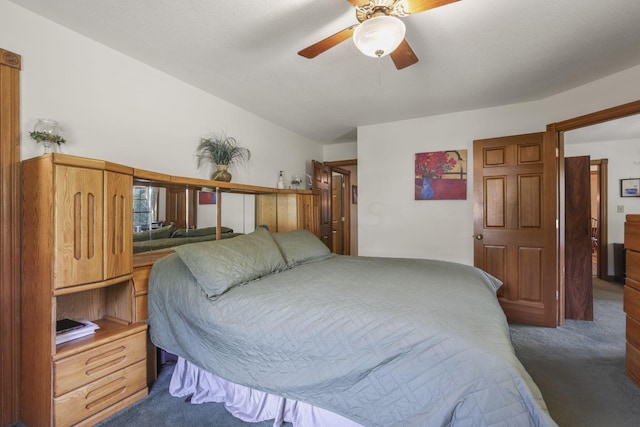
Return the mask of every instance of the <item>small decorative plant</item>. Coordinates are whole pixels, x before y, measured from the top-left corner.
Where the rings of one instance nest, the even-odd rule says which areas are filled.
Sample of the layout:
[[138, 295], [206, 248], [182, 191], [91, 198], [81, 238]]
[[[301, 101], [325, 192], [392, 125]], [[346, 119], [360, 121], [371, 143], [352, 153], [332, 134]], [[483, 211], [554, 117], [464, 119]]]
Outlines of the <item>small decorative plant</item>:
[[37, 143], [42, 143], [44, 146], [44, 152], [47, 153], [51, 152], [51, 145], [55, 143], [59, 146], [67, 141], [60, 135], [60, 128], [57, 121], [48, 119], [38, 119], [33, 131], [29, 132], [29, 137]]
[[201, 138], [197, 148], [197, 152], [196, 156], [198, 169], [208, 163], [216, 166], [217, 170], [211, 177], [212, 180], [226, 181], [231, 181], [231, 175], [227, 170], [228, 166], [232, 164], [244, 164], [251, 158], [251, 152], [246, 148], [239, 146], [237, 140], [233, 137], [229, 137], [224, 133], [218, 133], [206, 138]]
[[34, 140], [35, 142], [40, 143], [46, 141], [60, 145], [67, 141], [61, 136], [57, 134], [50, 133], [42, 131], [30, 131], [29, 134], [30, 138]]

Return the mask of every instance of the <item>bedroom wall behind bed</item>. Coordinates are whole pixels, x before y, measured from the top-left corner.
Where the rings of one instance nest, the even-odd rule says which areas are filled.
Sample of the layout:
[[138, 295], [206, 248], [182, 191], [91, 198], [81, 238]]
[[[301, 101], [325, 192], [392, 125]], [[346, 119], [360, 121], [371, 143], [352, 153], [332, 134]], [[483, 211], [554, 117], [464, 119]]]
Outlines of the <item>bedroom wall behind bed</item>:
[[559, 94], [532, 102], [426, 117], [403, 121], [358, 127], [358, 232], [359, 255], [430, 258], [473, 264], [473, 176], [469, 176], [466, 201], [414, 201], [414, 153], [455, 149], [468, 149], [468, 170], [473, 171], [472, 153], [473, 141], [477, 139], [545, 131], [546, 125], [640, 99], [640, 65]]
[[224, 130], [253, 152], [249, 168], [232, 168], [235, 182], [275, 187], [279, 169], [291, 174], [310, 173], [312, 159], [322, 160], [323, 146], [291, 132], [225, 101], [70, 30], [5, 0], [0, 0], [0, 14], [3, 18], [0, 33], [2, 47], [22, 55], [23, 65], [21, 74], [22, 94], [22, 157], [28, 158], [41, 154], [43, 149], [27, 137], [38, 117], [58, 120], [63, 126], [67, 143], [60, 148], [63, 153], [102, 159], [140, 168], [176, 175], [207, 178], [209, 171], [195, 169], [194, 152], [198, 139], [212, 131]]

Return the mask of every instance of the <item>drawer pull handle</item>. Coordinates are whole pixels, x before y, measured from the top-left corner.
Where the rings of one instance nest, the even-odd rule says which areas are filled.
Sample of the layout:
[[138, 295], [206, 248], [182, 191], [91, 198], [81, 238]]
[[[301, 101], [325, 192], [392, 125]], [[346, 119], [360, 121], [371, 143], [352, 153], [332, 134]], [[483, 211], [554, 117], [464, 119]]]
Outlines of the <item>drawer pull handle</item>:
[[120, 364], [126, 360], [126, 356], [122, 356], [116, 359], [115, 359], [96, 367], [94, 367], [85, 371], [85, 375], [89, 376], [93, 375], [106, 369], [108, 369], [116, 365]]
[[97, 406], [102, 405], [108, 401], [113, 399], [115, 396], [123, 394], [126, 390], [127, 388], [128, 387], [124, 386], [104, 396], [99, 399], [89, 403], [84, 407], [88, 410], [90, 410]]
[[111, 350], [88, 359], [87, 358], [86, 365], [88, 365], [99, 362], [103, 359], [110, 356], [127, 351], [125, 346], [121, 346]]

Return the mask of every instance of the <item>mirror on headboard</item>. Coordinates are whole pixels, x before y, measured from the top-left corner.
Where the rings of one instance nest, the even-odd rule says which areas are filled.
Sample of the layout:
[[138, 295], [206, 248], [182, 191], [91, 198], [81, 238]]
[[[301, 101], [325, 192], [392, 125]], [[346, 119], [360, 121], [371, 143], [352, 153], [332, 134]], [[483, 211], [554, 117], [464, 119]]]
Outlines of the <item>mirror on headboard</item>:
[[[140, 182], [135, 182], [133, 190], [133, 254], [169, 248], [184, 244], [216, 239], [217, 207], [216, 193], [207, 188], [193, 186]], [[227, 238], [253, 231], [255, 227], [255, 196], [251, 194], [239, 194], [225, 193], [220, 195], [224, 202], [221, 207], [221, 217], [223, 221], [221, 228], [221, 238]]]

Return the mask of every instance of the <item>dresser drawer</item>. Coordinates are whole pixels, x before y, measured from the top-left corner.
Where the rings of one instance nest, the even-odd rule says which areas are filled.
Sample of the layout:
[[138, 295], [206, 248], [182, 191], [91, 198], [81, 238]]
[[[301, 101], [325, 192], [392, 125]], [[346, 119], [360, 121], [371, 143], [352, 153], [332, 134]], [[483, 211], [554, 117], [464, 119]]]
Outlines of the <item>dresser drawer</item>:
[[640, 291], [640, 282], [639, 280], [635, 280], [628, 277], [626, 277], [625, 280], [625, 285], [629, 287], [633, 288], [638, 291]]
[[629, 250], [640, 251], [640, 215], [627, 215], [625, 224], [624, 225], [624, 244], [625, 248]]
[[626, 339], [628, 343], [640, 349], [640, 322], [634, 318], [630, 316], [626, 316]]
[[54, 418], [56, 426], [69, 426], [95, 414], [146, 388], [146, 361], [141, 361], [112, 373], [63, 395], [53, 399]]
[[631, 316], [640, 321], [640, 291], [637, 290], [625, 284], [624, 289], [623, 304], [624, 312]]
[[92, 349], [54, 362], [54, 396], [60, 396], [68, 392], [121, 369], [138, 361], [145, 359], [146, 355], [146, 332], [140, 332]]
[[627, 277], [633, 279], [637, 282], [640, 282], [640, 252], [633, 251], [628, 249], [626, 252], [625, 273]]

